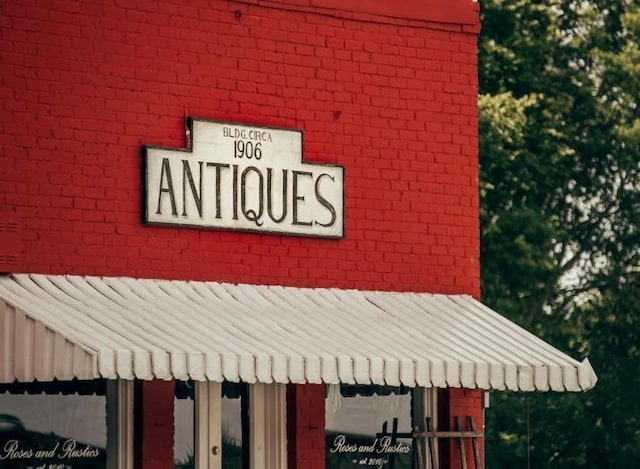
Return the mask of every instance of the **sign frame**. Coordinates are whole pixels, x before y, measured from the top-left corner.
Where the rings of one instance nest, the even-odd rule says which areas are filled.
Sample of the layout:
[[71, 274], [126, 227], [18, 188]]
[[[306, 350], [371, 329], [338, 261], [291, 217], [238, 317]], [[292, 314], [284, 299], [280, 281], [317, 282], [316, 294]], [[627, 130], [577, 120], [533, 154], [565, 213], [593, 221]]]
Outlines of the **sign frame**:
[[[302, 130], [273, 126], [267, 126], [192, 117], [186, 117], [187, 146], [183, 148], [149, 145], [141, 145], [142, 165], [142, 222], [146, 225], [221, 231], [234, 231], [275, 235], [336, 239], [345, 238], [345, 169], [343, 165], [326, 163], [306, 162], [304, 156], [304, 136]], [[203, 168], [209, 170], [207, 177], [214, 179], [214, 189], [207, 185], [208, 192], [214, 191], [215, 201], [215, 216], [203, 221]], [[279, 222], [271, 212], [272, 198], [279, 198], [280, 206]], [[275, 168], [268, 167], [258, 160], [281, 148], [270, 162]], [[217, 223], [225, 211], [227, 219], [229, 210], [234, 211], [231, 219]], [[190, 220], [187, 211], [198, 211], [199, 220]], [[275, 193], [271, 187], [272, 179], [281, 179]], [[182, 172], [176, 170], [175, 158], [182, 160]], [[314, 204], [309, 213], [298, 213], [301, 206], [307, 208]], [[231, 207], [220, 203], [224, 197], [231, 198]], [[192, 163], [199, 163], [197, 175], [190, 169]], [[183, 179], [176, 185], [172, 179], [172, 173]], [[223, 191], [223, 185], [232, 189], [232, 196]], [[202, 148], [209, 150], [204, 161]], [[163, 159], [159, 170], [157, 158]], [[174, 190], [182, 198], [178, 202]], [[178, 204], [185, 210], [179, 214]], [[302, 188], [313, 189], [304, 193]], [[171, 216], [165, 214], [168, 210], [172, 211]], [[282, 196], [276, 192], [281, 188]]]

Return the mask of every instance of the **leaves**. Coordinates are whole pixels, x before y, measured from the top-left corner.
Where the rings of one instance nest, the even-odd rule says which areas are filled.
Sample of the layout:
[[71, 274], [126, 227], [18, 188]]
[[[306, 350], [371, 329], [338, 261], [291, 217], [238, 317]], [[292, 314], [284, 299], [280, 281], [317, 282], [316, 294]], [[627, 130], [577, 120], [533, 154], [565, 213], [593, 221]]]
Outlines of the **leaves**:
[[638, 294], [640, 259], [640, 111], [637, 100], [640, 95], [640, 4], [637, 0], [551, 1], [489, 0], [481, 1], [482, 29], [479, 46], [480, 68], [479, 116], [481, 179], [482, 292], [484, 302], [575, 356], [589, 355], [600, 380], [595, 390], [583, 395], [534, 394], [529, 395], [497, 394], [488, 413], [487, 458], [489, 467], [623, 467], [638, 458], [640, 419], [630, 410], [638, 407], [629, 391], [640, 383], [637, 355], [640, 336], [640, 298]]

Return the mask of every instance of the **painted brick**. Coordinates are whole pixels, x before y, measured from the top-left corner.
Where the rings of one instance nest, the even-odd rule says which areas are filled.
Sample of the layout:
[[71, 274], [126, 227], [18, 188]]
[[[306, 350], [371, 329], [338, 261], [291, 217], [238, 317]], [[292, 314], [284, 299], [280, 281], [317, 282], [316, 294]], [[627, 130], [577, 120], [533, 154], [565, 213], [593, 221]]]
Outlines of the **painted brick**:
[[[337, 1], [355, 11], [327, 10], [333, 0], [248, 0], [244, 2], [100, 1], [85, 6], [73, 1], [58, 1], [55, 6], [33, 1], [4, 0], [0, 5], [3, 41], [0, 117], [0, 204], [23, 221], [20, 270], [32, 272], [161, 277], [307, 286], [479, 294], [479, 234], [477, 173], [477, 6], [463, 12], [460, 0], [446, 11], [433, 7], [434, 1], [410, 1], [419, 20], [388, 15], [389, 4], [408, 12], [396, 2]], [[184, 117], [190, 115], [219, 120], [292, 127], [304, 131], [306, 161], [346, 165], [346, 238], [338, 241], [149, 227], [140, 224], [140, 145], [186, 147]], [[312, 405], [320, 405], [319, 390], [310, 397], [300, 390], [307, 403], [297, 411], [298, 428], [315, 436], [324, 426]], [[322, 468], [323, 448], [298, 448], [294, 468]], [[460, 399], [455, 405], [477, 411], [478, 398]], [[466, 18], [462, 23], [451, 22], [455, 12]]]
[[136, 417], [134, 436], [136, 452], [135, 456], [135, 467], [156, 469], [167, 468], [173, 468], [173, 448], [171, 444], [167, 445], [167, 441], [173, 441], [173, 419], [174, 381], [144, 381], [136, 382], [135, 399]]

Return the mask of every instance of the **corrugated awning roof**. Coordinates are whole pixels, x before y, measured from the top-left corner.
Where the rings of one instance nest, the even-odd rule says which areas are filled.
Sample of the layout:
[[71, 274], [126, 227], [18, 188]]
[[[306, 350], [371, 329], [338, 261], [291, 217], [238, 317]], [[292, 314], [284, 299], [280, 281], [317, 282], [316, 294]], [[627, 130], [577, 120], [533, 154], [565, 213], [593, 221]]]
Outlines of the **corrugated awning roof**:
[[217, 381], [378, 384], [429, 387], [454, 387], [522, 391], [544, 390], [575, 391], [591, 389], [597, 378], [587, 359], [580, 363], [504, 318], [470, 296], [227, 284], [223, 283], [94, 277], [14, 274], [0, 277], [0, 382], [106, 378]]

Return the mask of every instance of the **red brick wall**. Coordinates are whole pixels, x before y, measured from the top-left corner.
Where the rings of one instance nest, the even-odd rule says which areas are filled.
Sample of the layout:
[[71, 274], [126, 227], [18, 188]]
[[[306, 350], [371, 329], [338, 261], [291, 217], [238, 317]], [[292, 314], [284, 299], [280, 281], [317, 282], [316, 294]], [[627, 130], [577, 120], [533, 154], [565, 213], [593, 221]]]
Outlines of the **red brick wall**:
[[[141, 276], [370, 289], [479, 293], [476, 95], [476, 34], [473, 26], [367, 16], [367, 20], [347, 19], [325, 13], [271, 8], [230, 1], [177, 2], [96, 1], [89, 4], [72, 1], [45, 2], [5, 0], [0, 5], [2, 26], [1, 137], [0, 205], [23, 219], [23, 270], [35, 272]], [[306, 161], [343, 164], [346, 168], [346, 238], [341, 241], [142, 226], [140, 145], [185, 146], [184, 116], [289, 127], [304, 130]]]
[[288, 469], [319, 469], [324, 468], [325, 448], [325, 385], [289, 385], [287, 395], [288, 449]]
[[[0, 209], [19, 222], [21, 237], [18, 271], [149, 277], [405, 291], [479, 294], [479, 218], [477, 142], [477, 4], [469, 0], [382, 1], [375, 4], [358, 0], [136, 1], [131, 0], [55, 1], [3, 0], [0, 4], [0, 64]], [[304, 131], [304, 158], [309, 161], [345, 165], [346, 238], [332, 240], [147, 226], [141, 224], [141, 144], [184, 148], [186, 116], [294, 128]], [[322, 417], [320, 398], [307, 388], [296, 395], [317, 404], [298, 408], [296, 419], [303, 426]], [[322, 467], [323, 451], [299, 440], [299, 468]], [[474, 395], [451, 399], [452, 413], [469, 405], [477, 413]]]
[[174, 435], [174, 393], [175, 385], [174, 381], [155, 381], [136, 381], [134, 403], [135, 408], [134, 431], [134, 467], [140, 469], [174, 469], [173, 453]]

